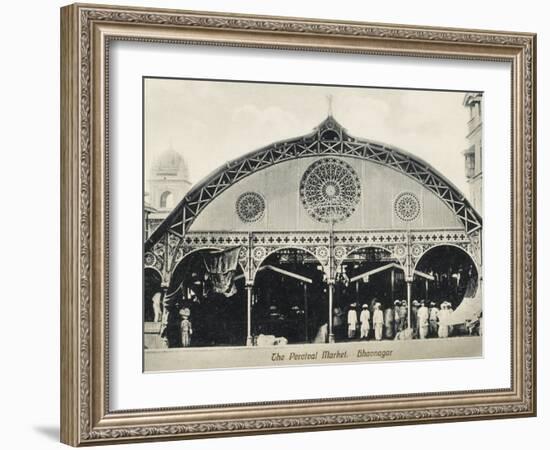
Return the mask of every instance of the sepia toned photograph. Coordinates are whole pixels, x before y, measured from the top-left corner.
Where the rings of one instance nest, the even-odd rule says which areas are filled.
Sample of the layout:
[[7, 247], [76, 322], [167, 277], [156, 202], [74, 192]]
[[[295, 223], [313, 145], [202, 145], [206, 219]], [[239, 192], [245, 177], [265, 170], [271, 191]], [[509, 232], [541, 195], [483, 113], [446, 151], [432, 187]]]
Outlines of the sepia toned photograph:
[[147, 77], [143, 78], [143, 368], [145, 372], [210, 369], [483, 357], [482, 228], [483, 207], [482, 92], [449, 91]]

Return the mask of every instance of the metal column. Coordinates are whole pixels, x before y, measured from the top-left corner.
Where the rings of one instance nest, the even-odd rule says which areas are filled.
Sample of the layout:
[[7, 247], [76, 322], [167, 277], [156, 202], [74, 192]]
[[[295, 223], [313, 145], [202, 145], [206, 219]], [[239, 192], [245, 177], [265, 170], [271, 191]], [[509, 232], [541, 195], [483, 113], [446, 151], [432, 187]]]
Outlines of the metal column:
[[333, 299], [334, 281], [330, 280], [328, 284], [329, 292], [329, 321], [328, 328], [329, 326], [328, 335], [328, 339], [329, 343], [334, 343], [335, 339], [333, 329]]
[[253, 344], [251, 332], [251, 320], [252, 298], [252, 292], [253, 288], [252, 284], [248, 284], [246, 285], [247, 297], [247, 332], [246, 345], [248, 346], [252, 346]]

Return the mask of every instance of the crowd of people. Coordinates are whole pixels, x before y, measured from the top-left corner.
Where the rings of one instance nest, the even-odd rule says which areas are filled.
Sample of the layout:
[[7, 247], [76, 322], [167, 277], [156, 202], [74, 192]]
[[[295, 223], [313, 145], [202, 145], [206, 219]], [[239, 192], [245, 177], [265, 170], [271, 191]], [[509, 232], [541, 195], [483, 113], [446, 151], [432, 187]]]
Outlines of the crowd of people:
[[[453, 312], [452, 304], [447, 301], [412, 301], [410, 315], [407, 300], [397, 300], [383, 308], [382, 303], [375, 298], [369, 302], [360, 305], [356, 302], [350, 303], [347, 308], [337, 307], [333, 309], [333, 334], [336, 342], [371, 340], [393, 340], [443, 338], [458, 334], [481, 334], [481, 313], [476, 321], [466, 321], [464, 331], [451, 320]], [[271, 305], [267, 317], [253, 327], [253, 336], [272, 336], [276, 338], [284, 338], [285, 343], [293, 343], [308, 342], [307, 335], [303, 336], [304, 319], [304, 311], [296, 306], [291, 307], [288, 315], [283, 315], [275, 305]], [[186, 347], [198, 344], [192, 338], [194, 333], [190, 307], [184, 307], [178, 310], [179, 319], [176, 327], [173, 331], [178, 334], [177, 346]], [[329, 341], [328, 324], [324, 323], [319, 329], [317, 334], [311, 342], [320, 343]], [[155, 304], [155, 320], [167, 324], [166, 311], [162, 311]], [[160, 328], [167, 347], [169, 338], [166, 325]]]
[[[383, 309], [381, 303], [374, 300], [370, 305], [365, 303], [359, 308], [357, 303], [350, 304], [347, 311], [345, 327], [347, 332], [345, 338], [349, 340], [368, 340], [373, 338], [377, 340], [388, 339], [404, 339], [447, 338], [452, 332], [453, 325], [449, 322], [453, 310], [451, 303], [443, 300], [438, 304], [432, 301], [428, 304], [423, 300], [412, 300], [410, 315], [410, 327], [408, 322], [409, 318], [408, 304], [406, 300], [395, 300], [393, 305]], [[334, 326], [335, 330], [344, 325], [341, 310], [337, 307], [334, 312]]]

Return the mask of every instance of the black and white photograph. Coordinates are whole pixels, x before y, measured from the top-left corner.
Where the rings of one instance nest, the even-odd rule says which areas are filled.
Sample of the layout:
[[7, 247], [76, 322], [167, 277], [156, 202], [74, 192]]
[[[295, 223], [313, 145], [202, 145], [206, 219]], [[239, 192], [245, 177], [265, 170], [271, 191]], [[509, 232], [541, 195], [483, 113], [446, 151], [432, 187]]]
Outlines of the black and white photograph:
[[4, 319], [2, 323], [2, 449], [47, 450], [103, 446], [122, 449], [167, 450], [338, 450], [343, 446], [409, 450], [534, 449], [547, 438], [550, 422], [550, 359], [538, 350], [550, 340], [546, 249], [550, 248], [550, 208], [542, 206], [550, 190], [550, 154], [549, 121], [550, 35], [546, 2], [461, 2], [446, 5], [434, 0], [372, 2], [271, 0], [134, 0], [75, 3], [53, 0], [3, 3], [2, 150]]
[[154, 371], [478, 357], [483, 355], [482, 238], [483, 185], [482, 150], [483, 92], [445, 91], [145, 77], [143, 81], [143, 227], [144, 251], [143, 316], [144, 371]]

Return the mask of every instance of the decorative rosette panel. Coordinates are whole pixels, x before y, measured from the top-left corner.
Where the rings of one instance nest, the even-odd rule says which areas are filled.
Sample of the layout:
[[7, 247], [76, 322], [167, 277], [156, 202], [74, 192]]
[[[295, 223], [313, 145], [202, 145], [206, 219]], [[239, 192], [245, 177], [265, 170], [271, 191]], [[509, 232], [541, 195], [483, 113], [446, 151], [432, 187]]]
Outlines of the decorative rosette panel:
[[236, 211], [240, 219], [244, 222], [255, 222], [261, 219], [265, 213], [266, 204], [262, 195], [256, 192], [245, 192], [239, 196], [236, 202]]
[[348, 163], [336, 158], [325, 158], [315, 162], [308, 167], [301, 180], [300, 187], [300, 195], [302, 203], [308, 214], [317, 221], [327, 223], [344, 221], [353, 214], [359, 202], [361, 195], [361, 187], [359, 177], [353, 168]]
[[394, 202], [394, 210], [397, 217], [403, 221], [412, 221], [416, 219], [419, 215], [421, 210], [421, 206], [420, 201], [416, 195], [410, 192], [404, 192], [399, 194], [396, 198]]

